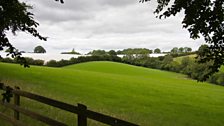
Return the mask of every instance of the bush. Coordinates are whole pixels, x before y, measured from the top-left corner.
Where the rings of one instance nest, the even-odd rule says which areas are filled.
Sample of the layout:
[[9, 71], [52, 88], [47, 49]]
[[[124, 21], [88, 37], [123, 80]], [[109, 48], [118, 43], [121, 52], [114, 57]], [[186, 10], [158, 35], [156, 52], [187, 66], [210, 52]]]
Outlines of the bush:
[[223, 85], [224, 87], [224, 73], [223, 72], [219, 72], [214, 74], [207, 80], [211, 83], [218, 84], [219, 85]]
[[47, 62], [46, 65], [46, 66], [53, 67], [58, 67], [58, 64], [56, 60], [51, 60]]
[[103, 55], [105, 56], [91, 56], [83, 57], [83, 56], [76, 58], [72, 58], [69, 60], [63, 60], [63, 59], [59, 61], [51, 60], [45, 64], [47, 65], [45, 66], [56, 67], [60, 67], [68, 65], [80, 63], [92, 61], [109, 61], [120, 62], [122, 61], [120, 57], [107, 55]]

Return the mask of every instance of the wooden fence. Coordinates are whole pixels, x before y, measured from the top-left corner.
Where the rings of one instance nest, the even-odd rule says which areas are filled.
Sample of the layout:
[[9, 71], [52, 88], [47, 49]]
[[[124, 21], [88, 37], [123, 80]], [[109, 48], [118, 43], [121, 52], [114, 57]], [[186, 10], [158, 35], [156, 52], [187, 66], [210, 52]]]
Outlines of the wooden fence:
[[11, 123], [15, 126], [24, 126], [28, 125], [20, 121], [20, 113], [21, 113], [39, 121], [40, 121], [51, 126], [67, 126], [67, 125], [63, 123], [45, 116], [39, 114], [35, 112], [30, 111], [21, 107], [20, 106], [20, 98], [21, 96], [43, 103], [72, 113], [77, 114], [78, 118], [77, 120], [78, 124], [76, 125], [81, 126], [87, 126], [87, 118], [106, 124], [113, 126], [138, 126], [138, 125], [125, 121], [112, 117], [99, 113], [90, 110], [89, 111], [85, 105], [79, 104], [76, 106], [72, 105], [62, 102], [52, 99], [48, 98], [21, 90], [17, 87], [14, 88], [14, 89], [8, 86], [6, 86], [2, 83], [0, 83], [0, 90], [5, 90], [5, 91], [9, 90], [13, 94], [14, 104], [12, 104], [5, 102], [0, 102], [0, 104], [14, 110], [14, 117], [10, 117], [1, 112], [0, 113], [0, 118], [1, 118]]

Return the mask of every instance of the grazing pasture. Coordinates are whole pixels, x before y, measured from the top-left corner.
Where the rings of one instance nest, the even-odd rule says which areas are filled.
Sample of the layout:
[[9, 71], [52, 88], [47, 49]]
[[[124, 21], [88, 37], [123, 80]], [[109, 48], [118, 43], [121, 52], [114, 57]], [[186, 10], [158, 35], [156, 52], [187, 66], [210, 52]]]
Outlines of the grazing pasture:
[[[119, 63], [109, 62], [88, 62], [60, 68], [41, 67], [33, 66], [30, 68], [24, 68], [16, 64], [12, 64], [0, 63], [0, 81], [12, 86], [15, 85], [19, 86], [24, 90], [28, 91], [75, 105], [79, 103], [87, 105], [89, 109], [122, 119], [131, 122], [145, 126], [224, 126], [224, 87], [206, 83], [202, 83], [189, 79], [184, 75], [175, 73], [133, 66]], [[73, 115], [51, 107], [26, 99], [22, 99], [22, 105], [27, 108], [66, 123], [72, 126], [76, 126], [76, 117]], [[24, 116], [23, 120], [35, 126], [43, 124], [34, 121]], [[89, 120], [90, 126], [97, 126], [102, 124]], [[11, 114], [11, 112], [3, 107], [0, 107], [0, 111]], [[0, 119], [0, 124], [7, 125], [7, 123]]]

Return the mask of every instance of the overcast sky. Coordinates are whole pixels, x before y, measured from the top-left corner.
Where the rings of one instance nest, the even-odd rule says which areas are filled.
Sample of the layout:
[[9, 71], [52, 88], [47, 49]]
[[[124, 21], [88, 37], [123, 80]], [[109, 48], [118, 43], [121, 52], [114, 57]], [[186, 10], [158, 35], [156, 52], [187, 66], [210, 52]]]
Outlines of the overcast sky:
[[41, 41], [26, 33], [18, 33], [16, 37], [10, 34], [10, 39], [14, 46], [22, 50], [31, 52], [36, 45], [41, 45], [49, 52], [54, 52], [59, 53], [63, 51], [71, 51], [73, 47], [77, 51], [84, 53], [94, 49], [101, 49], [108, 50], [112, 49], [117, 50], [128, 48], [145, 48], [152, 49], [159, 48], [163, 51], [168, 51], [175, 47], [183, 47], [187, 46], [193, 48], [193, 50], [197, 49], [203, 42], [203, 39], [194, 40], [190, 39], [188, 31], [182, 28], [181, 21], [184, 15], [180, 14], [171, 18], [161, 20], [156, 18], [152, 11], [155, 9], [156, 4], [151, 2], [145, 3], [144, 4], [137, 2], [140, 0], [65, 0], [65, 4], [61, 4], [52, 0], [24, 0], [34, 7], [32, 11], [35, 15], [35, 19], [39, 22], [40, 26], [37, 28], [41, 34], [48, 37], [48, 41]]

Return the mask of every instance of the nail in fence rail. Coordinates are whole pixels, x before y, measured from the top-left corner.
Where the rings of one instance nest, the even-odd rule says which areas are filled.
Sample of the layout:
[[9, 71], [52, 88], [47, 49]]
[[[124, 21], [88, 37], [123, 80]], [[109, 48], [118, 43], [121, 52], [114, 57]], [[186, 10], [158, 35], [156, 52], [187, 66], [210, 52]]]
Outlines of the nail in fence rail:
[[[32, 99], [45, 104], [64, 110], [69, 112], [74, 113], [78, 115], [78, 126], [87, 126], [87, 118], [95, 120], [99, 122], [107, 124], [113, 126], [138, 126], [138, 125], [125, 121], [112, 117], [99, 113], [89, 110], [88, 110], [86, 106], [81, 104], [78, 104], [78, 106], [75, 106], [62, 102], [52, 99], [48, 98], [38, 95], [24, 91], [19, 90], [18, 86], [14, 89], [5, 86], [3, 83], [0, 83], [0, 88], [1, 90], [5, 90], [8, 88], [9, 88], [14, 95], [14, 105], [13, 105], [6, 103], [1, 103], [1, 104], [14, 110], [14, 119], [12, 120], [19, 120], [19, 112], [29, 116], [30, 117], [43, 122], [49, 125], [54, 126], [66, 126], [66, 124], [64, 124], [55, 120], [49, 118], [33, 112], [27, 110], [20, 107], [20, 96], [21, 96]], [[0, 112], [0, 119], [1, 117], [3, 118]]]

